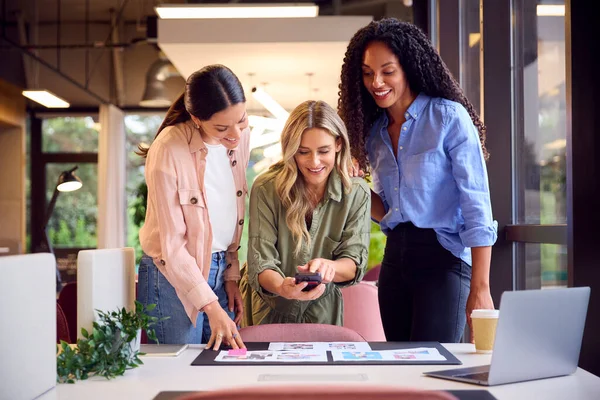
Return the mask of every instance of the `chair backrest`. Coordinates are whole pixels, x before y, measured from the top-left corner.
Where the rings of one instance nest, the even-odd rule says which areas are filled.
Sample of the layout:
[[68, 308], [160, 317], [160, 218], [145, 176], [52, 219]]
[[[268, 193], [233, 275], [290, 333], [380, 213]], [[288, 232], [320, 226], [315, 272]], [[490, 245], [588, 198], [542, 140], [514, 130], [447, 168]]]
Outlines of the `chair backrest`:
[[256, 325], [243, 328], [239, 331], [241, 337], [244, 342], [332, 342], [337, 341], [364, 342], [365, 340], [361, 335], [354, 331], [344, 327], [334, 325], [305, 323], [291, 324], [272, 324]]
[[370, 269], [366, 272], [363, 278], [363, 281], [367, 281], [374, 282], [378, 281], [381, 268], [381, 264], [378, 264]]
[[360, 282], [359, 284], [343, 288], [341, 291], [344, 303], [344, 322], [343, 326], [351, 329], [357, 332], [361, 335], [368, 341], [386, 341], [381, 318], [378, 301], [378, 288], [371, 283], [365, 282]]
[[135, 310], [135, 253], [133, 248], [115, 248], [113, 249], [81, 250], [77, 255], [77, 338], [81, 337], [81, 328], [91, 331], [97, 315], [96, 310], [108, 312], [125, 307], [128, 310]]
[[321, 385], [317, 390], [311, 385], [302, 385], [295, 384], [283, 386], [261, 386], [211, 391], [188, 394], [177, 398], [177, 400], [276, 400], [284, 399], [289, 400], [316, 400], [320, 399], [335, 400], [362, 400], [366, 399], [385, 400], [458, 400], [454, 396], [446, 392], [438, 391], [430, 391], [407, 388], [391, 387], [383, 387], [371, 385], [360, 386], [356, 385], [340, 386], [333, 386]]
[[61, 307], [57, 301], [56, 305], [57, 321], [57, 337], [56, 341], [58, 345], [62, 341], [69, 343], [71, 343], [68, 324], [67, 319]]
[[59, 293], [57, 301], [63, 312], [67, 321], [69, 338], [74, 341], [76, 341], [77, 337], [77, 284], [74, 280], [73, 282], [69, 282], [63, 287]]
[[0, 330], [0, 354], [2, 358], [0, 362], [0, 398], [15, 400], [36, 398], [56, 385], [56, 321], [56, 260], [53, 254], [47, 253], [31, 254], [0, 257], [0, 274], [3, 284], [0, 293], [0, 319], [2, 326]]

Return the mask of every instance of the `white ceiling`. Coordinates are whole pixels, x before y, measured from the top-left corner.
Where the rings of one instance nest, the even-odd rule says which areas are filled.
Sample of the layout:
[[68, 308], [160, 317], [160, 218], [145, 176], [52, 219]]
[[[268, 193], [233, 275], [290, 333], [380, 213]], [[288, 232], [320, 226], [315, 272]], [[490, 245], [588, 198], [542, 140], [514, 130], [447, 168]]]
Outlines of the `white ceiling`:
[[[346, 47], [346, 43], [261, 43], [259, 44], [174, 44], [162, 48], [181, 74], [186, 77], [203, 66], [211, 64], [222, 64], [228, 66], [238, 77], [245, 88], [249, 108], [260, 108], [251, 98], [250, 91], [253, 86], [261, 86], [286, 109], [290, 110], [302, 102], [311, 98], [324, 100], [335, 107], [340, 76], [340, 71]], [[310, 78], [306, 73], [313, 73]]]
[[[371, 17], [329, 17], [265, 20], [231, 20], [209, 21], [183, 20], [161, 20], [159, 24], [159, 45], [166, 55], [184, 77], [206, 65], [217, 63], [227, 65], [238, 77], [245, 88], [249, 109], [261, 109], [260, 105], [252, 98], [250, 90], [252, 86], [261, 86], [265, 83], [264, 89], [286, 109], [290, 110], [305, 100], [312, 99], [324, 100], [335, 108], [337, 103], [339, 81], [341, 68], [348, 41], [357, 30], [371, 21]], [[314, 74], [309, 79], [307, 73]]]

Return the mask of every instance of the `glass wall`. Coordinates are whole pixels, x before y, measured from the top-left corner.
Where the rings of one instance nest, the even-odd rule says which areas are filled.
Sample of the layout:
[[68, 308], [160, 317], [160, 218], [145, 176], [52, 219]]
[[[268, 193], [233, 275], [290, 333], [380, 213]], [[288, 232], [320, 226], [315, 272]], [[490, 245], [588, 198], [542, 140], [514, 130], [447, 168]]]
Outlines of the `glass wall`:
[[[46, 226], [47, 236], [57, 258], [57, 265], [60, 272], [63, 284], [76, 280], [76, 255], [82, 249], [96, 248], [97, 244], [97, 192], [98, 182], [97, 157], [99, 124], [97, 122], [97, 115], [81, 115], [56, 113], [52, 115], [40, 113], [33, 116], [29, 123], [31, 135], [28, 139], [28, 150], [31, 150], [30, 159], [42, 173], [31, 171], [30, 183], [27, 187], [28, 205], [29, 238], [37, 235], [47, 216], [48, 206], [54, 194], [58, 179], [62, 172], [78, 167], [75, 173], [82, 181], [82, 188], [69, 192], [59, 192], [53, 209]], [[29, 251], [38, 251], [40, 243], [28, 243]], [[31, 210], [38, 206], [35, 213]]]
[[82, 180], [83, 186], [78, 191], [60, 193], [58, 197], [52, 214], [47, 226], [48, 237], [53, 247], [58, 248], [96, 248], [97, 188], [97, 163], [77, 163], [76, 158], [79, 153], [97, 153], [99, 125], [91, 116], [66, 116], [60, 117], [46, 118], [42, 120], [42, 154], [52, 154], [58, 157], [59, 162], [45, 162], [46, 174], [46, 205], [50, 202], [56, 186], [57, 180], [62, 172], [71, 169], [77, 165], [76, 175]]
[[[75, 173], [82, 180], [82, 188], [69, 192], [59, 192], [52, 216], [49, 220], [47, 227], [48, 237], [54, 248], [95, 248], [97, 244], [97, 179], [98, 173], [96, 164], [87, 163], [79, 165]], [[73, 163], [47, 163], [46, 168], [46, 199], [51, 199], [56, 186], [57, 180], [61, 173], [74, 167]]]
[[480, 0], [463, 0], [462, 5], [461, 24], [462, 28], [460, 33], [462, 46], [461, 47], [461, 86], [465, 94], [481, 117], [483, 118], [482, 95], [482, 84], [481, 67], [483, 46], [482, 48], [481, 17], [482, 5]]
[[[516, 224], [554, 225], [566, 223], [566, 127], [566, 70], [564, 1], [528, 0], [522, 3], [522, 26], [516, 32], [517, 42], [522, 44], [517, 51], [523, 67], [522, 74], [518, 79], [521, 96], [517, 104], [521, 104], [522, 124], [516, 134], [516, 200]], [[524, 262], [518, 267], [524, 269], [525, 280], [523, 289], [534, 289], [567, 285], [567, 245], [527, 243], [518, 245], [524, 247]]]
[[42, 145], [42, 151], [48, 153], [69, 153], [92, 152], [97, 152], [98, 146], [98, 140], [99, 124], [90, 116], [82, 117], [69, 116], [65, 117], [48, 118], [43, 120], [42, 125], [43, 138]]
[[164, 117], [165, 113], [146, 113], [142, 114], [129, 114], [125, 116], [126, 142], [126, 186], [127, 220], [126, 226], [127, 230], [126, 242], [128, 247], [134, 247], [136, 254], [136, 264], [139, 263], [142, 253], [138, 235], [145, 218], [147, 191], [144, 174], [145, 159], [134, 153], [140, 144], [148, 147], [152, 142]]
[[[491, 155], [488, 165], [492, 194], [494, 215], [500, 222], [499, 240], [493, 251], [492, 267], [497, 281], [504, 289], [529, 289], [567, 285], [566, 207], [566, 69], [564, 0], [515, 0], [504, 2], [489, 0], [459, 0], [461, 16], [458, 26], [461, 58], [460, 75], [462, 88], [488, 127], [487, 142]], [[517, 242], [506, 241], [506, 236]]]
[[517, 32], [523, 45], [522, 54], [523, 66], [522, 87], [523, 129], [517, 137], [517, 143], [519, 167], [517, 172], [518, 190], [517, 224], [566, 224], [566, 102], [565, 35], [564, 2], [528, 0], [524, 2], [523, 16], [525, 21], [522, 32]]

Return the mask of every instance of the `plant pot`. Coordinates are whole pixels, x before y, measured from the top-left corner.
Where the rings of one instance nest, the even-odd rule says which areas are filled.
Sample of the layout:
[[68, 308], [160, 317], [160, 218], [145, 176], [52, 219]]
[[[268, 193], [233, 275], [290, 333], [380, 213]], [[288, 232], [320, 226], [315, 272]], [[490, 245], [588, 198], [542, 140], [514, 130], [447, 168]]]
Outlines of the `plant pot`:
[[129, 342], [129, 346], [132, 354], [134, 354], [137, 352], [139, 352], [141, 343], [141, 329], [138, 329], [136, 337], [131, 341]]
[[[136, 337], [124, 346], [126, 350], [127, 348], [128, 360], [131, 360], [140, 349], [141, 339], [141, 329], [138, 329]], [[115, 332], [113, 344], [112, 352], [117, 352], [123, 343], [121, 336], [121, 331], [117, 329], [117, 332]]]

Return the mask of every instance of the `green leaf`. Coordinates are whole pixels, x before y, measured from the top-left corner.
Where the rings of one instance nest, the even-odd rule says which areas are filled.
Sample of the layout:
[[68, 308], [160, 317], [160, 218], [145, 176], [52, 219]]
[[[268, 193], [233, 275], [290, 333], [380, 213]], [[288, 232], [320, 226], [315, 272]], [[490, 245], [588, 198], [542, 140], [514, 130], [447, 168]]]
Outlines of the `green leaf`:
[[93, 329], [89, 332], [82, 328], [82, 338], [78, 339], [76, 348], [72, 349], [65, 341], [60, 344], [62, 351], [57, 357], [57, 383], [73, 383], [77, 380], [84, 380], [96, 375], [111, 379], [124, 374], [127, 369], [136, 368], [143, 364], [138, 351], [132, 351], [129, 342], [136, 340], [138, 329], [144, 329], [148, 331], [148, 337], [156, 341], [155, 333], [152, 329], [148, 329], [149, 325], [165, 318], [159, 318], [147, 316], [147, 311], [154, 309], [156, 305], [150, 305], [146, 308], [140, 303], [136, 301], [136, 310], [130, 312], [123, 308], [109, 312], [96, 310], [98, 317], [93, 324]]

